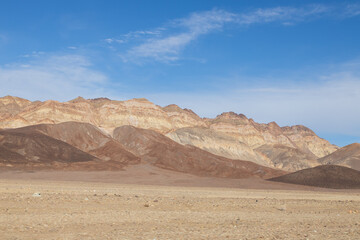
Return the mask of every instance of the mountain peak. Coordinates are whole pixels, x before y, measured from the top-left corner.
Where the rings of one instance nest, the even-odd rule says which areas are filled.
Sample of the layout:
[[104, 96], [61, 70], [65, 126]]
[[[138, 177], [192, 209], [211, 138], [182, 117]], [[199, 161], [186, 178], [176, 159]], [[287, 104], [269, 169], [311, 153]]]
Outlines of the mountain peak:
[[104, 97], [101, 97], [97, 98], [90, 99], [88, 100], [95, 101], [113, 101], [111, 99]]
[[274, 121], [273, 121], [269, 123], [268, 122], [268, 126], [272, 129], [276, 129], [281, 130], [280, 126]]
[[181, 112], [184, 110], [177, 105], [175, 104], [171, 104], [169, 105], [168, 105], [164, 107], [163, 108], [164, 111], [171, 112]]
[[134, 99], [127, 100], [130, 101], [145, 102], [150, 102], [148, 99], [144, 98], [132, 98]]
[[87, 100], [80, 96], [78, 96], [78, 97], [69, 101], [71, 103], [73, 103], [86, 102]]
[[296, 125], [292, 126], [288, 126], [282, 127], [283, 130], [288, 133], [300, 133], [310, 135], [316, 135], [312, 130], [302, 125]]
[[347, 145], [342, 148], [343, 149], [359, 149], [360, 151], [360, 143], [353, 143], [348, 145]]
[[22, 106], [27, 105], [31, 103], [32, 102], [26, 99], [14, 96], [6, 95], [8, 96], [0, 97], [0, 103], [4, 104], [5, 105], [12, 104], [10, 103], [15, 103], [20, 106]]
[[248, 118], [243, 114], [238, 114], [234, 112], [230, 111], [231, 112], [225, 112], [217, 116], [216, 118], [223, 119], [239, 119], [248, 120]]

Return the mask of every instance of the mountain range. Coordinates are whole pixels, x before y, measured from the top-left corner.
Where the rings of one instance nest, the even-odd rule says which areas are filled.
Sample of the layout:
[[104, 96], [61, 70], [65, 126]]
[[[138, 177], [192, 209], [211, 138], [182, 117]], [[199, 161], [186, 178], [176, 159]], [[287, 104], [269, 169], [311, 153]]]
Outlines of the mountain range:
[[0, 97], [0, 168], [47, 169], [52, 168], [59, 169], [116, 170], [134, 164], [147, 164], [166, 169], [203, 176], [238, 178], [253, 176], [264, 178], [276, 177], [291, 172], [322, 165], [335, 164], [360, 170], [360, 144], [354, 144], [340, 148], [319, 137], [310, 129], [301, 125], [280, 127], [276, 122], [266, 123], [258, 123], [242, 114], [231, 112], [225, 112], [214, 118], [201, 118], [191, 110], [181, 108], [174, 104], [164, 107], [159, 106], [145, 99], [133, 99], [125, 101], [116, 101], [105, 98], [87, 99], [80, 97], [67, 102], [49, 101], [32, 101], [12, 96]]

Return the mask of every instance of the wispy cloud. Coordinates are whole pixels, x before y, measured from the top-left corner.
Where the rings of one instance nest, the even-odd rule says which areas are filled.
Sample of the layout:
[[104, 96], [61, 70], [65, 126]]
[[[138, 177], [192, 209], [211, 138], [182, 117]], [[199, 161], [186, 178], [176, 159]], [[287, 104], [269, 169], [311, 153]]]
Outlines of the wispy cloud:
[[144, 41], [137, 45], [133, 46], [121, 55], [124, 61], [133, 61], [138, 62], [144, 60], [154, 60], [162, 62], [172, 62], [178, 60], [181, 52], [188, 44], [195, 40], [200, 36], [216, 30], [221, 30], [225, 23], [233, 22], [236, 15], [232, 13], [221, 10], [215, 10], [191, 14], [186, 18], [170, 21], [168, 28], [162, 28], [161, 31], [157, 31], [155, 36], [143, 39]]
[[185, 31], [180, 31], [180, 32], [171, 34], [167, 36], [147, 39], [145, 42], [128, 50], [126, 54], [123, 56], [125, 60], [132, 60], [142, 58], [148, 58], [163, 62], [169, 62], [178, 60], [180, 52], [188, 44], [196, 39], [201, 35], [208, 33], [215, 30], [221, 29], [225, 23], [233, 21], [235, 16], [234, 14], [221, 10], [214, 10], [205, 12], [191, 14], [188, 18], [173, 20], [171, 25], [176, 28], [185, 28]]
[[345, 13], [344, 11], [344, 16], [347, 17], [351, 17], [355, 16], [360, 15], [360, 4], [350, 4], [348, 5], [347, 5]]
[[316, 16], [319, 17], [323, 14], [327, 13], [332, 9], [324, 5], [310, 5], [302, 8], [284, 7], [279, 7], [263, 9], [258, 9], [252, 12], [238, 15], [237, 22], [238, 24], [247, 25], [259, 23], [267, 23], [272, 22], [279, 21], [283, 24], [293, 23], [306, 20], [307, 18]]
[[154, 61], [170, 63], [180, 59], [182, 51], [190, 44], [201, 36], [217, 31], [221, 31], [228, 25], [246, 26], [276, 22], [285, 25], [293, 25], [300, 22], [327, 16], [343, 15], [343, 17], [350, 17], [359, 14], [360, 9], [358, 5], [348, 5], [339, 9], [332, 6], [317, 4], [297, 8], [291, 7], [259, 8], [245, 13], [235, 13], [218, 9], [214, 9], [210, 11], [199, 12], [195, 12], [184, 18], [172, 20], [166, 24], [166, 27], [157, 28], [154, 30], [130, 32], [119, 38], [109, 38], [104, 40], [114, 48], [113, 44], [120, 44], [129, 43], [120, 50], [120, 55], [125, 62], [129, 62], [142, 63], [148, 61]]
[[26, 61], [17, 63], [9, 64], [0, 67], [0, 85], [1, 83], [0, 95], [12, 95], [19, 96], [31, 99], [47, 99], [68, 100], [73, 97], [80, 95], [87, 97], [103, 95], [101, 86], [107, 82], [107, 77], [103, 73], [93, 70], [91, 62], [86, 57], [79, 55], [53, 54], [34, 53], [27, 56]]
[[116, 38], [115, 37], [111, 38], [104, 39], [105, 42], [109, 44], [118, 43], [116, 44], [121, 44], [126, 43], [133, 40], [139, 39], [139, 38], [159, 36], [164, 30], [167, 30], [164, 28], [158, 28], [154, 30], [139, 31], [135, 31], [124, 34]]

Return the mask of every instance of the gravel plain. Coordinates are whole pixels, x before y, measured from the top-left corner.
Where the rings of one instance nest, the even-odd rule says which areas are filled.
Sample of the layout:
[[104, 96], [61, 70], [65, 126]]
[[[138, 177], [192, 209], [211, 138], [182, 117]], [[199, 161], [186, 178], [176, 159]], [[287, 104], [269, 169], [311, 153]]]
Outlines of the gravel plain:
[[172, 239], [360, 239], [360, 191], [328, 191], [288, 190], [277, 190], [195, 187], [139, 185], [129, 184], [84, 182], [74, 181], [17, 180], [0, 179], [0, 239], [147, 239], [151, 240]]

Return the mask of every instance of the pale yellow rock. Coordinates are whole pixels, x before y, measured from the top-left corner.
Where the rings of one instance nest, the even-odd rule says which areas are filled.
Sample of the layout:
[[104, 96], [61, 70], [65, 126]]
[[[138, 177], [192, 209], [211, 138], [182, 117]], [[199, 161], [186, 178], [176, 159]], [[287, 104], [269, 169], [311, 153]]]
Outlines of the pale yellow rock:
[[287, 127], [283, 127], [283, 133], [294, 143], [300, 148], [304, 150], [308, 150], [315, 155], [320, 158], [325, 156], [339, 149], [337, 146], [330, 144], [327, 140], [320, 138], [311, 130], [303, 126], [297, 125], [298, 126]]
[[215, 131], [211, 129], [203, 128], [182, 128], [167, 134], [166, 136], [179, 143], [185, 145], [192, 145], [212, 153], [218, 155], [233, 159], [245, 160], [254, 162], [261, 165], [268, 166], [272, 167], [273, 165], [271, 161], [259, 154], [255, 152], [246, 144], [229, 135]]

